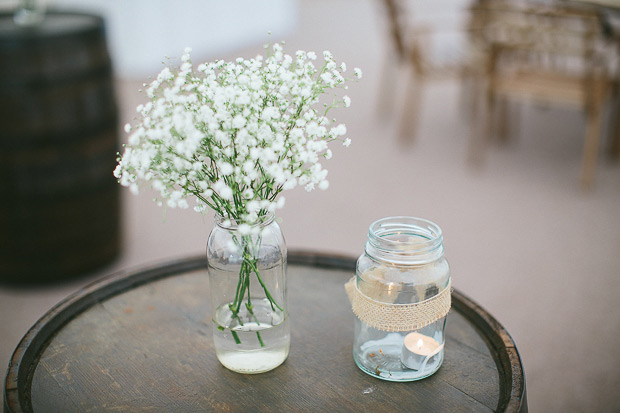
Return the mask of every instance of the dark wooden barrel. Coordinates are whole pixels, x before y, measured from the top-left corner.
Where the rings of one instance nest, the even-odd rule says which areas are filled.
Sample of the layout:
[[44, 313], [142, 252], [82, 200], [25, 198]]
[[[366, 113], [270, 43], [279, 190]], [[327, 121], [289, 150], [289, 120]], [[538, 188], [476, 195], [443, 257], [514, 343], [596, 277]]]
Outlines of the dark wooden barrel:
[[291, 351], [285, 363], [272, 371], [257, 375], [244, 375], [231, 372], [218, 363], [212, 343], [208, 279], [205, 257], [192, 257], [115, 275], [84, 288], [54, 307], [31, 328], [14, 352], [5, 381], [4, 400], [6, 412], [56, 411], [166, 411], [177, 412], [222, 411], [308, 412], [323, 411], [381, 412], [386, 411], [421, 412], [527, 412], [525, 377], [519, 353], [510, 335], [490, 314], [457, 291], [453, 292], [453, 307], [447, 318], [445, 358], [440, 370], [428, 379], [407, 383], [397, 383], [380, 380], [364, 373], [355, 364], [352, 354], [354, 317], [344, 289], [345, 282], [355, 273], [355, 259], [321, 254], [293, 252], [289, 254], [287, 280], [291, 321]]
[[89, 272], [113, 260], [119, 249], [119, 198], [118, 185], [112, 175], [118, 146], [117, 109], [114, 91], [111, 60], [108, 51], [103, 20], [95, 15], [50, 11], [41, 25], [33, 28], [23, 28], [15, 25], [11, 14], [0, 14], [0, 264], [0, 283], [49, 282]]

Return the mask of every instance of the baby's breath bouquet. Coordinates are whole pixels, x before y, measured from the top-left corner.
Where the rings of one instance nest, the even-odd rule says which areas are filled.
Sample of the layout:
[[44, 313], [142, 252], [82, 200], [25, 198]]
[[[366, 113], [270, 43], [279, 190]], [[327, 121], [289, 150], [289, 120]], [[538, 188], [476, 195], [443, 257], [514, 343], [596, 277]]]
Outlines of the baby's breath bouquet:
[[[126, 125], [125, 129], [130, 135], [114, 174], [122, 185], [137, 193], [140, 181], [149, 183], [159, 194], [158, 203], [166, 202], [167, 207], [189, 208], [188, 198], [195, 201], [194, 209], [200, 212], [209, 207], [222, 216], [243, 224], [242, 232], [250, 233], [261, 216], [283, 206], [285, 199], [277, 195], [300, 184], [308, 191], [328, 188], [327, 173], [319, 160], [332, 158], [329, 142], [340, 140], [344, 146], [349, 146], [345, 124], [334, 126], [334, 120], [328, 119], [328, 112], [334, 107], [351, 105], [348, 95], [316, 108], [320, 96], [331, 89], [345, 86], [346, 64], [337, 65], [329, 51], [323, 52], [324, 64], [318, 68], [315, 64], [317, 57], [313, 52], [298, 51], [294, 57], [284, 54], [281, 44], [274, 44], [268, 57], [259, 56], [251, 60], [238, 59], [234, 62], [219, 61], [201, 64], [194, 70], [190, 57], [191, 48], [185, 50], [179, 72], [166, 67], [146, 89], [150, 102], [137, 108], [141, 118], [137, 126]], [[353, 76], [361, 79], [361, 71], [356, 68]]]
[[[335, 88], [346, 88], [347, 81], [361, 78], [361, 71], [356, 68], [351, 78], [345, 78], [346, 64], [336, 64], [330, 52], [323, 52], [323, 63], [317, 65], [317, 56], [314, 52], [297, 51], [294, 56], [285, 54], [281, 44], [267, 46], [267, 57], [260, 56], [247, 60], [240, 57], [233, 62], [217, 61], [193, 66], [190, 56], [191, 49], [185, 49], [179, 69], [164, 68], [154, 81], [145, 88], [150, 102], [137, 108], [140, 118], [136, 125], [126, 125], [129, 138], [114, 173], [122, 185], [137, 193], [140, 185], [148, 184], [158, 193], [156, 201], [171, 208], [193, 208], [200, 213], [210, 207], [227, 222], [235, 222], [242, 238], [234, 241], [245, 257], [239, 275], [238, 293], [230, 307], [234, 314], [238, 313], [252, 273], [261, 281], [257, 268], [252, 256], [252, 236], [257, 236], [261, 219], [284, 205], [280, 192], [302, 186], [308, 191], [328, 188], [327, 171], [320, 162], [333, 156], [328, 144], [337, 141], [348, 147], [350, 140], [345, 138], [346, 126], [328, 118], [329, 111], [336, 107], [350, 107], [350, 97], [332, 95], [328, 102], [319, 101], [321, 96]], [[273, 308], [279, 306], [264, 289]]]

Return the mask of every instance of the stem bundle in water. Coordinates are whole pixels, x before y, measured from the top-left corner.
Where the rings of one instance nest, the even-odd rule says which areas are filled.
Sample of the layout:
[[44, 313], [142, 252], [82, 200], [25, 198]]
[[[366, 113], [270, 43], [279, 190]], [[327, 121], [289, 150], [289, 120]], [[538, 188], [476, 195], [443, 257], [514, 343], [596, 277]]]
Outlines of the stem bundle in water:
[[[239, 313], [244, 298], [247, 292], [247, 301], [245, 306], [251, 318], [255, 320], [258, 326], [261, 321], [255, 316], [251, 299], [250, 284], [251, 273], [255, 274], [271, 306], [272, 310], [278, 309], [283, 312], [283, 309], [274, 299], [261, 277], [257, 264], [257, 260], [254, 255], [260, 250], [261, 238], [257, 238], [256, 243], [254, 243], [250, 235], [242, 235], [240, 242], [235, 236], [233, 239], [238, 248], [242, 249], [242, 262], [240, 267], [239, 278], [233, 303], [229, 304], [229, 308], [232, 313], [232, 318], [237, 320], [240, 325], [244, 325]], [[230, 329], [236, 344], [242, 344], [236, 331]], [[262, 348], [265, 347], [260, 331], [256, 331], [257, 338]]]

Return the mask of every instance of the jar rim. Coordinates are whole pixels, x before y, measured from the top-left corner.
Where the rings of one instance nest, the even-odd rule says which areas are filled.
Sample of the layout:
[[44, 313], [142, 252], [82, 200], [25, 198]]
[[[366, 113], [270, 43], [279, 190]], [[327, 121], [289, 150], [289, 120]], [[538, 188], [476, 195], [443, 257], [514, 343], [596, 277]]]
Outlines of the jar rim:
[[441, 228], [435, 223], [426, 219], [407, 216], [395, 216], [378, 219], [369, 226], [368, 239], [366, 246], [366, 251], [368, 255], [376, 259], [380, 259], [392, 262], [396, 264], [419, 264], [433, 261], [443, 255], [443, 236]]
[[[231, 218], [223, 216], [217, 212], [215, 212], [214, 219], [216, 225], [224, 229], [229, 230], [235, 230], [239, 228], [239, 226], [243, 224], [243, 222], [238, 222]], [[258, 217], [258, 219], [256, 223], [252, 225], [248, 224], [251, 227], [255, 226], [262, 227], [266, 226], [272, 223], [275, 219], [275, 213], [272, 211], [268, 211], [263, 215]], [[229, 220], [230, 225], [226, 225], [226, 220]]]

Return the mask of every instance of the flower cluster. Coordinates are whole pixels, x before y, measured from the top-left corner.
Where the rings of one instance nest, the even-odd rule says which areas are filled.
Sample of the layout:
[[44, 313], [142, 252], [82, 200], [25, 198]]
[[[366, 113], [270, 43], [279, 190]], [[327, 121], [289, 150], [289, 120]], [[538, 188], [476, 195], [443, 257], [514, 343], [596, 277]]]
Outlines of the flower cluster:
[[[125, 129], [130, 135], [114, 174], [122, 185], [138, 193], [138, 183], [148, 182], [159, 194], [156, 200], [160, 205], [164, 202], [170, 207], [187, 208], [193, 206], [199, 213], [209, 207], [226, 218], [244, 224], [249, 228], [263, 215], [283, 206], [284, 200], [280, 193], [300, 185], [309, 191], [328, 188], [327, 173], [320, 161], [331, 158], [330, 142], [339, 141], [346, 146], [350, 145], [345, 126], [327, 118], [330, 108], [351, 106], [349, 96], [334, 97], [330, 103], [319, 102], [319, 97], [333, 88], [346, 88], [346, 82], [363, 75], [356, 67], [352, 79], [345, 79], [346, 64], [336, 64], [330, 52], [323, 52], [324, 63], [317, 68], [315, 52], [298, 51], [292, 56], [285, 54], [280, 44], [274, 44], [265, 58], [261, 55], [249, 60], [239, 58], [232, 62], [218, 61], [200, 64], [194, 69], [190, 56], [191, 49], [185, 49], [179, 69], [165, 68], [145, 90], [151, 101], [136, 108], [141, 118], [136, 126], [127, 125]], [[196, 203], [190, 206], [189, 199]]]

